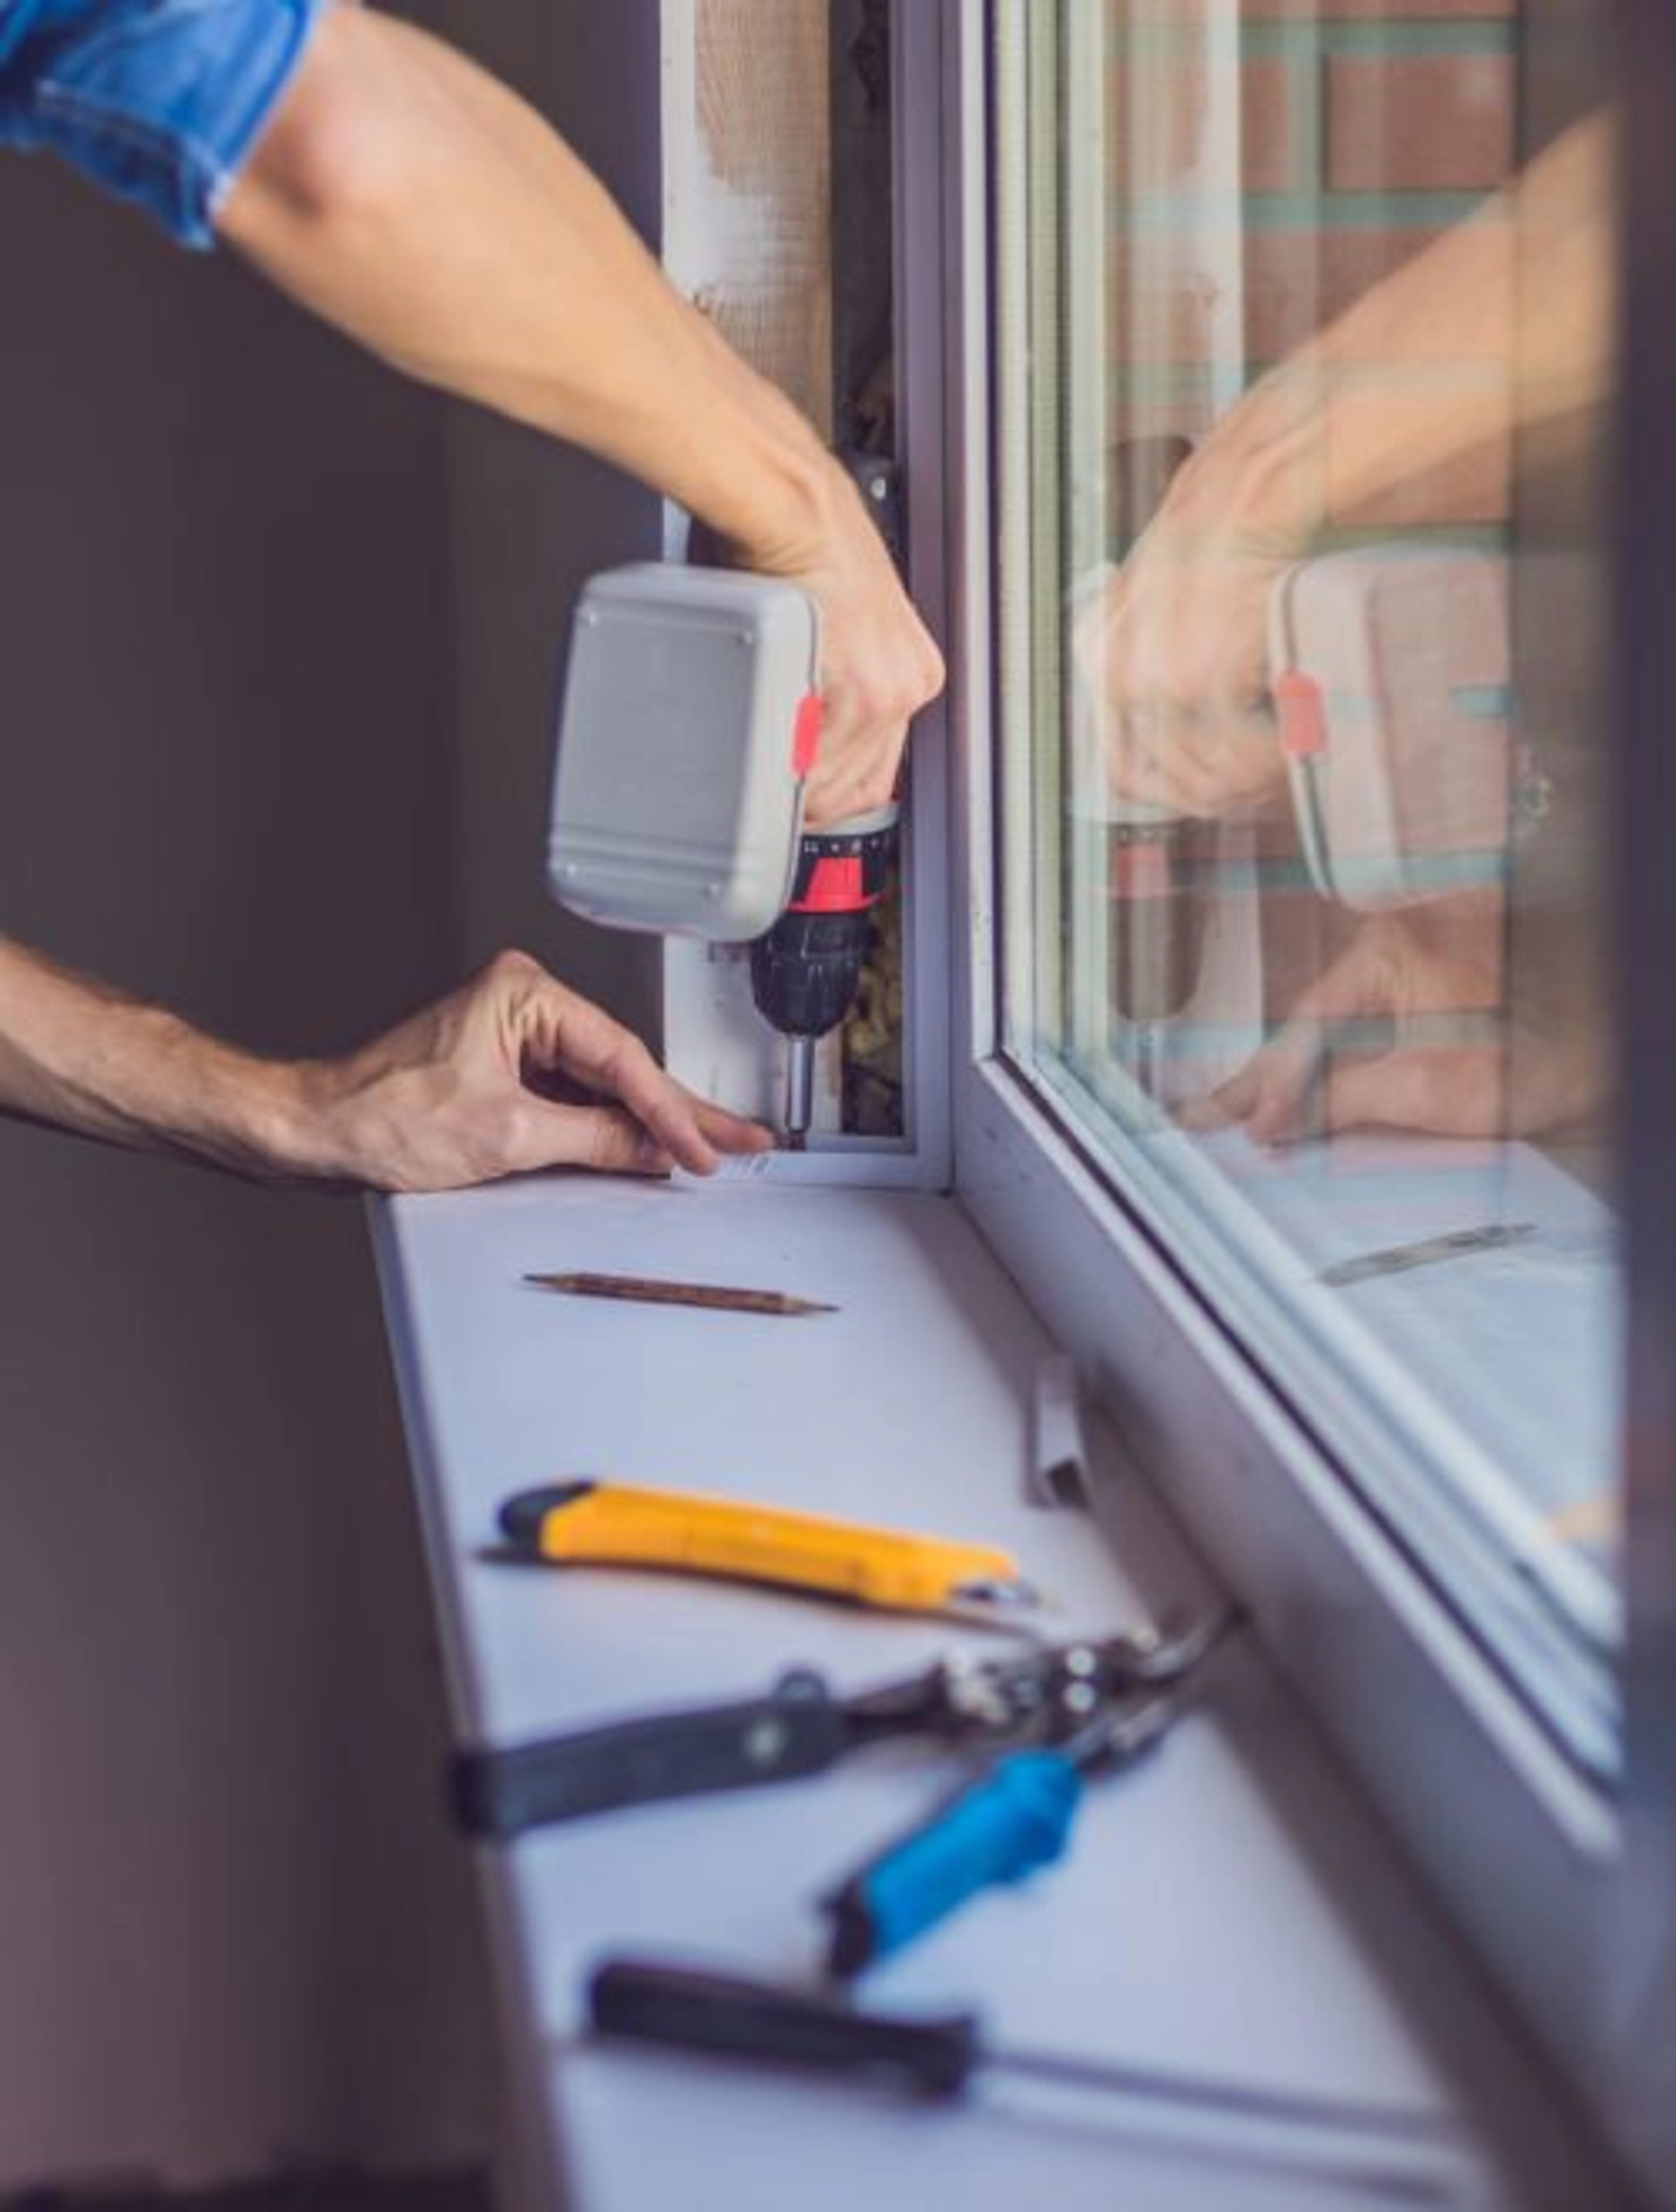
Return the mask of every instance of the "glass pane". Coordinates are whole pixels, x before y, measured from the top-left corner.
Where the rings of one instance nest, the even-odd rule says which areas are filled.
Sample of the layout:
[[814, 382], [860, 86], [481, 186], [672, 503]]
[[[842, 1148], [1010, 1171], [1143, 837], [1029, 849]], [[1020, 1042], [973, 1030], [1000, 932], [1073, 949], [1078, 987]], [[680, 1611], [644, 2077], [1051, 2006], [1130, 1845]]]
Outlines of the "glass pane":
[[1612, 1013], [1605, 963], [1606, 751], [1602, 502], [1612, 375], [1612, 118], [1589, 89], [1590, 25], [1576, 9], [1313, 8], [1304, 0], [1075, 0], [1050, 8], [999, 7], [995, 71], [1004, 1023], [1006, 1050], [1216, 1301], [1288, 1400], [1582, 1763], [1606, 1773], [1616, 1763], [1618, 1278], [1609, 1194]]

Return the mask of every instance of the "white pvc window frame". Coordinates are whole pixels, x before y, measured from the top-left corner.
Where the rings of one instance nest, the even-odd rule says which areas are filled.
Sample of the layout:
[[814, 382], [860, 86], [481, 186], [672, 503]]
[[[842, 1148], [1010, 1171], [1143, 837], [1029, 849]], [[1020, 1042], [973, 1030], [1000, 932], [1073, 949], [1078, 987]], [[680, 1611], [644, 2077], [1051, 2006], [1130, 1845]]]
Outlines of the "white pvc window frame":
[[[1676, 1388], [1657, 1381], [1658, 1342], [1676, 1308], [1668, 1294], [1632, 1322], [1630, 1401], [1647, 1405], [1630, 1485], [1625, 1767], [1616, 1803], [1569, 1763], [1460, 1621], [1358, 1501], [1323, 1439], [1320, 1411], [1286, 1402], [1253, 1365], [1209, 1300], [1088, 1163], [1000, 1048], [996, 992], [995, 479], [1008, 460], [996, 447], [990, 376], [994, 310], [988, 161], [995, 16], [1032, 0], [898, 0], [895, 11], [899, 334], [915, 590], [938, 626], [949, 657], [951, 1089], [955, 1192], [1112, 1413], [1130, 1453], [1196, 1535], [1441, 1902], [1623, 2160], [1660, 2203], [1676, 2197], [1676, 1754], [1667, 1745], [1676, 1690], [1676, 1511], [1670, 1500]], [[1655, 61], [1637, 74], [1650, 125], [1676, 76], [1676, 31], [1661, 23], [1658, 0], [1636, 0], [1628, 11]], [[1648, 684], [1636, 743], [1676, 689], [1676, 644]], [[1649, 264], [1676, 284], [1676, 239], [1649, 210]], [[1676, 453], [1661, 512], [1643, 480], [1643, 536], [1676, 511]], [[1629, 1114], [1631, 1184], [1656, 1121]], [[1657, 325], [1667, 370], [1676, 365], [1676, 310]], [[1649, 368], [1644, 404], [1651, 414], [1661, 386]]]
[[[946, 705], [938, 701], [917, 716], [905, 773], [905, 800], [899, 842], [903, 919], [903, 1134], [896, 1139], [817, 1133], [801, 1154], [777, 1152], [723, 1164], [722, 1174], [763, 1182], [945, 1189], [951, 1177], [948, 1051]], [[668, 939], [664, 947], [665, 1057], [672, 1071], [707, 1095], [771, 1120], [783, 1091], [783, 1046], [752, 1009], [743, 949]], [[724, 277], [738, 223], [760, 210], [729, 207], [729, 188], [715, 176], [698, 129], [701, 14], [698, 0], [661, 0], [662, 264], [676, 286], [694, 295]], [[923, 602], [936, 595], [936, 584], [919, 573], [929, 541], [923, 531], [913, 532], [907, 562], [910, 590]], [[685, 556], [686, 522], [676, 508], [666, 507], [664, 554], [673, 560]], [[899, 409], [899, 459], [910, 449], [905, 406]], [[911, 519], [919, 494], [905, 465], [905, 495]], [[900, 257], [896, 272], [899, 351]]]

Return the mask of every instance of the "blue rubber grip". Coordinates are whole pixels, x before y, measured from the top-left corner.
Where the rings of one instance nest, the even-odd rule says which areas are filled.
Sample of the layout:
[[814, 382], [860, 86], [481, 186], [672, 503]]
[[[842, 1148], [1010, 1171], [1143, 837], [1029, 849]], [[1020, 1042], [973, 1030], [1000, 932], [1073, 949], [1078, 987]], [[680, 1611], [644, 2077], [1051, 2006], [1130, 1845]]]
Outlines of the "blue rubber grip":
[[836, 1919], [832, 1964], [835, 1972], [846, 1974], [901, 1948], [984, 1888], [1019, 1879], [1063, 1856], [1082, 1791], [1082, 1777], [1070, 1759], [1057, 1751], [1033, 1750], [1009, 1754], [982, 1781], [955, 1798], [940, 1815], [880, 1856], [844, 1887], [832, 1903]]

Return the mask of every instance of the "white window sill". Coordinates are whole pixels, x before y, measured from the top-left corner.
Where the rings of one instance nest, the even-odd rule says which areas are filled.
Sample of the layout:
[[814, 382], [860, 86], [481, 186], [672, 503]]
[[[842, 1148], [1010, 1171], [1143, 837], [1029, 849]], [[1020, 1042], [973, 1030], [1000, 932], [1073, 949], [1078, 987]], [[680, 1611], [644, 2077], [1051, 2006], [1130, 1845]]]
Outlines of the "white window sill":
[[[486, 1557], [506, 1495], [564, 1476], [601, 1476], [747, 1496], [1006, 1544], [1062, 1604], [1052, 1632], [1107, 1629], [1208, 1592], [1137, 1475], [1099, 1449], [1102, 1541], [1084, 1516], [1037, 1510], [1025, 1501], [1031, 1393], [1045, 1335], [955, 1202], [923, 1194], [770, 1184], [648, 1187], [574, 1177], [377, 1206], [375, 1231], [460, 1740], [506, 1743], [654, 1708], [758, 1693], [800, 1662], [848, 1689], [889, 1679], [954, 1644], [990, 1650], [984, 1633], [651, 1575], [522, 1571]], [[1091, 1787], [1067, 1861], [1013, 1892], [991, 1893], [862, 1984], [864, 2000], [907, 2008], [977, 2010], [991, 2039], [1454, 2115], [1488, 2148], [1467, 2179], [1418, 2201], [1533, 2211], [1605, 2201], [1609, 2187], [1567, 2133], [1539, 2077], [1246, 1633], [1217, 1656], [1194, 1711], [1139, 1771]], [[715, 2203], [809, 2208], [957, 2203], [972, 2212], [1028, 2202], [1162, 2212], [1377, 2205], [1394, 2199], [1308, 2142], [1308, 2172], [1164, 2142], [1112, 2101], [1018, 2095], [996, 2075], [963, 2108], [919, 2109], [868, 2091], [577, 2040], [587, 1970], [612, 1952], [674, 1956], [782, 1979], [811, 1978], [820, 1950], [822, 1889], [934, 1804], [955, 1772], [948, 1761], [893, 1748], [804, 1784], [622, 1813], [480, 1850], [528, 2205], [613, 2212]], [[523, 1273], [564, 1267], [754, 1284], [836, 1300], [838, 1314], [795, 1322], [561, 1298], [524, 1285]]]

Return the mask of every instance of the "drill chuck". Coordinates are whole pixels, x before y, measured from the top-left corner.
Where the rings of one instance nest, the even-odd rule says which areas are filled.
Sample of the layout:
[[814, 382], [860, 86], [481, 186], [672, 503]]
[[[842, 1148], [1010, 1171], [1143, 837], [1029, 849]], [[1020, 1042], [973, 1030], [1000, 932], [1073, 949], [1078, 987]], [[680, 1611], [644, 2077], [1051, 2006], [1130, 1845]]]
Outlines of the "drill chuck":
[[812, 1046], [844, 1019], [854, 1000], [871, 934], [870, 914], [887, 886], [899, 808], [893, 803], [802, 836], [790, 901], [782, 916], [751, 948], [752, 985], [756, 1007], [772, 1027], [792, 1041], [786, 1117], [788, 1133], [796, 1139], [809, 1127]]

